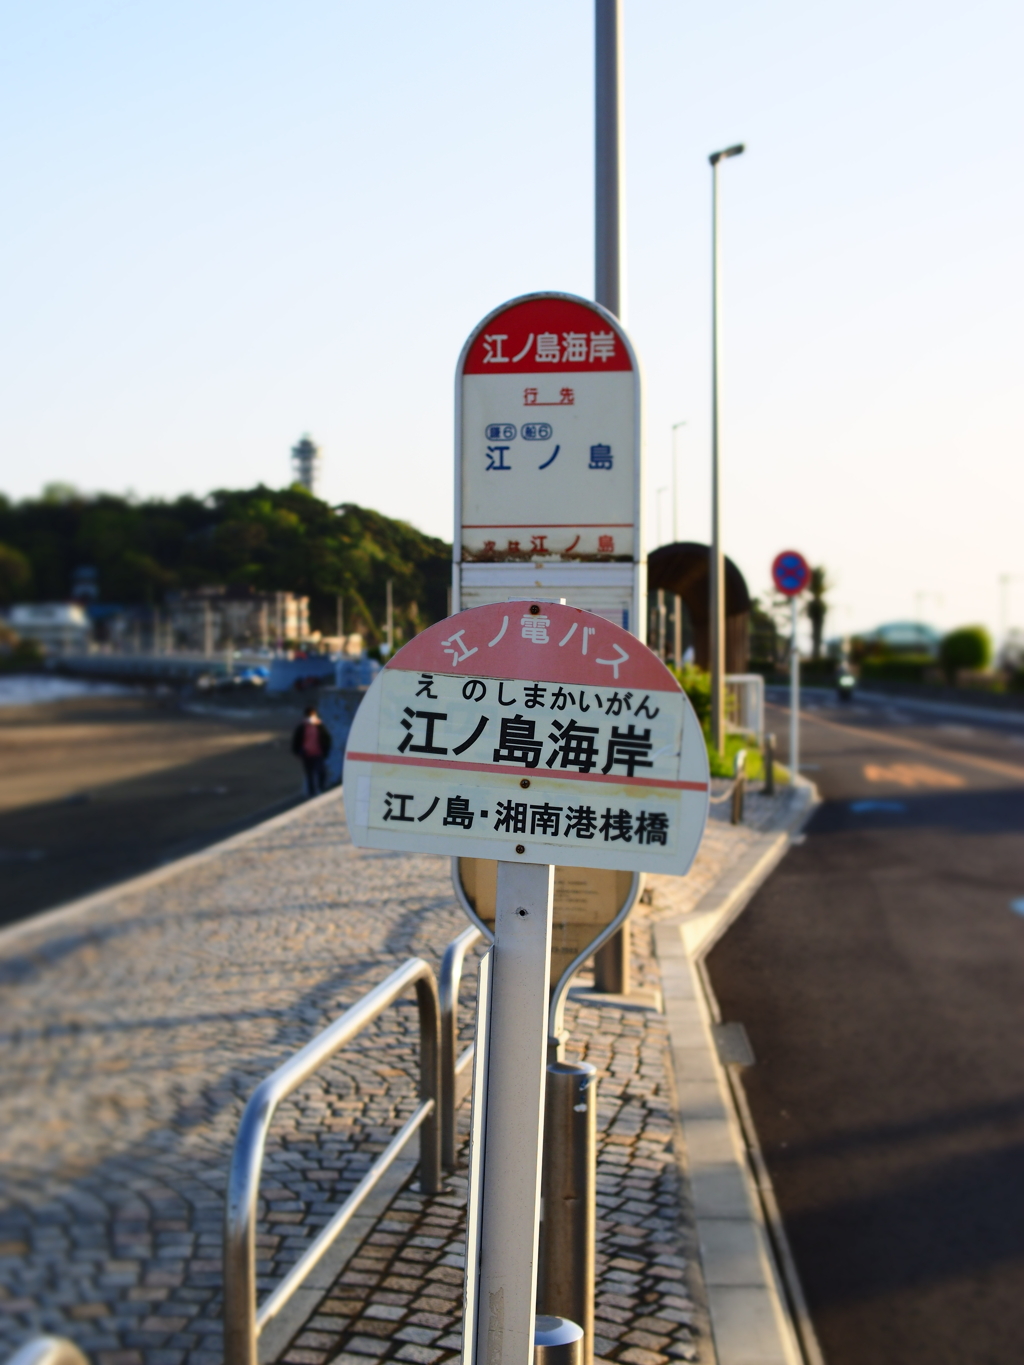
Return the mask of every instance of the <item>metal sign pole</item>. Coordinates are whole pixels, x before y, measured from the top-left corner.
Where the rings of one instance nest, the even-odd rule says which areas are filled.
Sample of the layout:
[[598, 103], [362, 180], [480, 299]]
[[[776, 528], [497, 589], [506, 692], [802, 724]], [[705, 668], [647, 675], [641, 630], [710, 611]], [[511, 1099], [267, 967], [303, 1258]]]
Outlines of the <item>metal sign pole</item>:
[[795, 784], [799, 770], [799, 658], [797, 632], [798, 628], [798, 599], [794, 595], [791, 599], [791, 650], [790, 757], [791, 782]]
[[548, 1021], [549, 968], [553, 904], [554, 866], [499, 862], [494, 946], [492, 952], [487, 1035], [486, 1096], [479, 1115], [484, 1129], [477, 1216], [479, 1222], [478, 1265], [468, 1267], [468, 1278], [475, 1279], [475, 1324], [467, 1324], [463, 1359], [473, 1365], [533, 1365], [541, 1170]]
[[595, 298], [617, 316], [622, 317], [624, 297], [622, 234], [623, 230], [623, 158], [621, 0], [595, 0]]

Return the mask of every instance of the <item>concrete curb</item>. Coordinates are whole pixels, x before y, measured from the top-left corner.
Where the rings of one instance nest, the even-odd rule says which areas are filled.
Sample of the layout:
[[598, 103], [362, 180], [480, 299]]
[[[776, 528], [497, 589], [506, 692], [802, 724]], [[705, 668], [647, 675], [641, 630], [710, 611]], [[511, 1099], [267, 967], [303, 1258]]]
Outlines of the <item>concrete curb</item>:
[[702, 961], [780, 861], [819, 800], [814, 785], [801, 778], [798, 798], [784, 814], [785, 829], [762, 835], [688, 914], [653, 925], [674, 1069], [679, 1120], [683, 1132], [699, 1244], [718, 1365], [812, 1365], [816, 1343], [807, 1348], [807, 1323], [799, 1320], [802, 1295], [789, 1293], [775, 1255], [769, 1218], [778, 1212], [763, 1197], [764, 1172], [759, 1181], [729, 1079], [718, 1053], [713, 1032], [718, 1007], [705, 989]]
[[72, 921], [96, 906], [148, 890], [187, 871], [237, 849], [273, 830], [286, 826], [309, 810], [311, 802], [324, 805], [341, 799], [343, 790], [339, 787], [306, 801], [302, 801], [280, 814], [255, 823], [251, 827], [196, 852], [173, 860], [130, 879], [107, 886], [85, 896], [36, 914], [0, 929], [0, 953], [4, 952], [19, 939], [40, 932], [45, 932], [62, 923]]

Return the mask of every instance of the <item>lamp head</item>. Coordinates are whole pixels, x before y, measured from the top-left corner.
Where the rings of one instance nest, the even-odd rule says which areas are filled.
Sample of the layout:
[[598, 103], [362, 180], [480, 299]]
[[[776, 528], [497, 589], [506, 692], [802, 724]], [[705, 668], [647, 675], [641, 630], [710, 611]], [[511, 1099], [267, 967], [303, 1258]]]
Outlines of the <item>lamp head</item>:
[[709, 157], [709, 161], [712, 166], [716, 166], [720, 160], [727, 159], [742, 154], [745, 149], [745, 144], [736, 144], [723, 150], [712, 153]]

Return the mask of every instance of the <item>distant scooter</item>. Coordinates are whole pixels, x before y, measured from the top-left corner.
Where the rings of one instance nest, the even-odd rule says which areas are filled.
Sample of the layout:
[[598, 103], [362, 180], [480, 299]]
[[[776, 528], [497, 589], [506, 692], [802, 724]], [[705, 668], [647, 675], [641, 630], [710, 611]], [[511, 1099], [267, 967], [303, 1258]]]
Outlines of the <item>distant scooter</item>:
[[838, 676], [836, 682], [836, 690], [839, 702], [850, 702], [853, 697], [856, 680], [854, 676], [848, 670], [843, 670]]

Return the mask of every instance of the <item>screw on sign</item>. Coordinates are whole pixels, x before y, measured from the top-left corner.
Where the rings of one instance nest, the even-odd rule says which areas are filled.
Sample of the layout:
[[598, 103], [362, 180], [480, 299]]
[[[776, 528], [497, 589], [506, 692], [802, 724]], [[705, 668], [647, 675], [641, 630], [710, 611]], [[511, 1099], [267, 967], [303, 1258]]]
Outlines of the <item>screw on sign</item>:
[[463, 1365], [533, 1365], [554, 865], [685, 874], [697, 850], [707, 816], [709, 782], [706, 749], [699, 723], [676, 680], [655, 655], [620, 626], [578, 608], [527, 599], [475, 606], [428, 628], [392, 657], [367, 692], [349, 734], [344, 776], [347, 819], [355, 845], [498, 860], [493, 945], [481, 964], [473, 1090]]
[[810, 568], [807, 562], [799, 552], [790, 550], [779, 553], [772, 563], [772, 573], [774, 584], [779, 592], [788, 597], [796, 596], [807, 587], [810, 577]]

